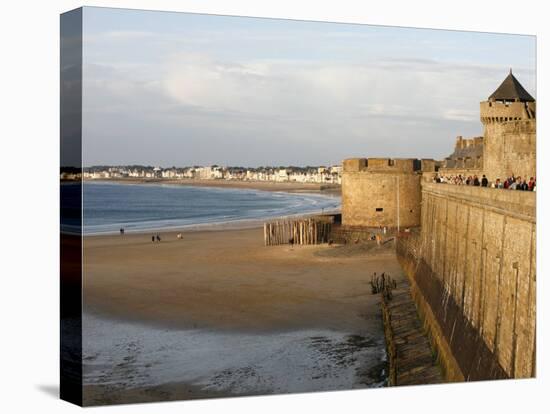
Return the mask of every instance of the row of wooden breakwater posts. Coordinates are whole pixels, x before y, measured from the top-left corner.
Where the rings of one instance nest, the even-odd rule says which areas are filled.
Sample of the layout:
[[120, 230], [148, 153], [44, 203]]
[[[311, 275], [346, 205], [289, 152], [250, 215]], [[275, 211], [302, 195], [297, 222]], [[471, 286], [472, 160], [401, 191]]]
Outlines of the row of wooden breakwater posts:
[[333, 217], [317, 217], [311, 218], [277, 221], [264, 223], [264, 240], [265, 246], [270, 246], [288, 244], [309, 245], [327, 243], [330, 241], [330, 237], [333, 221]]

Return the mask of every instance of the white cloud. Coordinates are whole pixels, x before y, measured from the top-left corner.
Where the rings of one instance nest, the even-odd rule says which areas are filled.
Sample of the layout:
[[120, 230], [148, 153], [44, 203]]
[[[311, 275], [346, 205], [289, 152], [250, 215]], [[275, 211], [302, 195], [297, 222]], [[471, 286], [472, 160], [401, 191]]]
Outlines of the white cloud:
[[[347, 121], [362, 116], [379, 116], [435, 118], [463, 121], [475, 121], [479, 101], [489, 94], [495, 82], [493, 77], [480, 78], [479, 74], [484, 68], [487, 73], [494, 68], [464, 67], [454, 67], [433, 61], [411, 61], [389, 60], [370, 65], [344, 65], [328, 62], [309, 63], [286, 61], [279, 62], [255, 61], [236, 63], [218, 61], [206, 55], [180, 54], [167, 63], [166, 75], [161, 82], [164, 92], [179, 103], [220, 111], [234, 111], [253, 116], [271, 117], [275, 119], [310, 119], [321, 123], [330, 121], [325, 117]], [[487, 83], [486, 91], [480, 90], [480, 83]], [[347, 125], [342, 124], [344, 132]]]
[[[134, 62], [109, 65], [89, 62], [85, 67], [85, 111], [91, 115], [86, 131], [98, 149], [88, 151], [99, 159], [105, 153], [120, 157], [117, 140], [127, 144], [120, 145], [129, 161], [136, 162], [156, 154], [159, 164], [190, 164], [201, 163], [244, 164], [242, 146], [255, 163], [288, 164], [335, 162], [349, 156], [411, 156], [440, 158], [451, 152], [455, 136], [480, 134], [479, 102], [488, 96], [504, 76], [501, 67], [446, 63], [425, 59], [380, 59], [374, 62], [349, 64], [327, 61], [307, 61], [295, 59], [224, 59], [205, 53], [178, 52], [167, 55], [160, 61], [144, 64]], [[163, 146], [156, 145], [152, 137], [166, 137]], [[130, 142], [139, 142], [142, 148], [132, 146]]]
[[462, 121], [472, 121], [479, 120], [479, 111], [470, 110], [452, 109], [447, 109], [443, 114], [443, 119]]

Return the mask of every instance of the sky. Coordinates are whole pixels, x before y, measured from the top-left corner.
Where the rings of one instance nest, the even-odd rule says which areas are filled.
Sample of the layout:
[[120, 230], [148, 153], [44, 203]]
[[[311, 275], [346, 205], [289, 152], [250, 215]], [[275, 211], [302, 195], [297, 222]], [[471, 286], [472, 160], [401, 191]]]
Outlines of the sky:
[[470, 137], [483, 135], [479, 118], [479, 102], [487, 99], [511, 70], [532, 96], [536, 97], [536, 41], [534, 36], [453, 31], [362, 25], [85, 7], [83, 17], [83, 161], [85, 166], [143, 164], [163, 167], [218, 164], [228, 166], [333, 165], [352, 157], [406, 157], [442, 159], [452, 152], [456, 136]]

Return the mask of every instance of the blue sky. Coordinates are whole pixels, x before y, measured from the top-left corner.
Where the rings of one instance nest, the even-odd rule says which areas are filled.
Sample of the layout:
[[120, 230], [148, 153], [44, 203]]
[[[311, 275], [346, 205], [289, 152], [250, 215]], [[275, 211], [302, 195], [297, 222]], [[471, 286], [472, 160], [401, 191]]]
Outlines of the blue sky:
[[452, 152], [455, 137], [481, 135], [482, 127], [479, 121], [479, 103], [495, 90], [511, 68], [524, 87], [535, 97], [536, 42], [533, 36], [465, 32], [205, 15], [99, 8], [84, 8], [83, 112], [84, 165], [133, 163], [167, 166], [205, 164], [257, 166], [262, 165], [315, 165], [338, 164], [343, 158], [367, 156], [442, 158]]

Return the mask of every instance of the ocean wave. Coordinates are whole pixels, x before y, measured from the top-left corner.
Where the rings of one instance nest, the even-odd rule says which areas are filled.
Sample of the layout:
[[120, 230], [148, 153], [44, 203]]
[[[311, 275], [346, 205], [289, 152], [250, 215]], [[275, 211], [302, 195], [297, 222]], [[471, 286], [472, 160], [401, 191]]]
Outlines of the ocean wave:
[[118, 232], [121, 227], [130, 232], [139, 232], [157, 230], [199, 228], [207, 226], [229, 224], [246, 226], [258, 221], [335, 211], [340, 208], [340, 197], [332, 195], [274, 192], [249, 189], [226, 189], [207, 187], [189, 187], [163, 184], [155, 185], [95, 183], [84, 185], [83, 199], [84, 211], [84, 235], [101, 234]]

